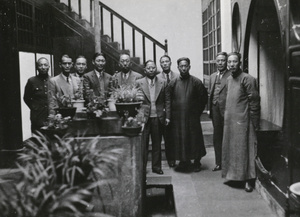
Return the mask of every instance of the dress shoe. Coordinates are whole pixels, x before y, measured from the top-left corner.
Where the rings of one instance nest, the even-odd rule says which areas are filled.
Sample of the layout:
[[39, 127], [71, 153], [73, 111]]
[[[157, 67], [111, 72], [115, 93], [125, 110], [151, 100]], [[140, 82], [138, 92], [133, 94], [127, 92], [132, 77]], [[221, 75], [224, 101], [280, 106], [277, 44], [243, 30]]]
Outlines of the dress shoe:
[[162, 170], [160, 169], [152, 169], [152, 172], [155, 173], [160, 174], [160, 175], [164, 174]]
[[248, 181], [247, 183], [246, 181], [245, 186], [245, 191], [248, 192], [252, 192], [253, 190], [253, 188]]
[[175, 161], [168, 161], [169, 168], [170, 167], [175, 167]]
[[212, 171], [218, 171], [222, 169], [220, 165], [216, 165], [215, 168], [212, 169]]
[[194, 172], [200, 172], [201, 170], [201, 163], [199, 162], [194, 162]]
[[176, 166], [175, 171], [178, 172], [189, 172], [191, 167], [191, 162], [189, 161], [180, 161], [178, 165]]

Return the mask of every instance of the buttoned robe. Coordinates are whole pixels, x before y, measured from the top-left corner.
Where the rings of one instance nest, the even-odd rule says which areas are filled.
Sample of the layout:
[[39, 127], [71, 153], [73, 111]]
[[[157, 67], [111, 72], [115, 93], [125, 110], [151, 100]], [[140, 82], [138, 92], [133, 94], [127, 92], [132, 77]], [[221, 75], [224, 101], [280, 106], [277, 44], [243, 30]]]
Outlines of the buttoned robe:
[[255, 159], [257, 152], [257, 139], [255, 129], [258, 126], [260, 113], [260, 100], [257, 88], [256, 79], [246, 73], [242, 72], [236, 77], [229, 76], [227, 81], [228, 89], [226, 104], [224, 126], [224, 130], [222, 160], [222, 177], [228, 180], [243, 181], [256, 178], [255, 163]]
[[187, 78], [183, 78], [179, 77], [174, 79], [170, 81], [168, 88], [168, 92], [171, 98], [171, 130], [173, 139], [172, 140], [172, 144], [175, 150], [175, 160], [186, 161], [194, 159], [199, 159], [206, 155], [202, 130], [200, 122], [200, 117], [204, 109], [208, 99], [208, 95], [206, 90], [201, 80], [191, 75]]

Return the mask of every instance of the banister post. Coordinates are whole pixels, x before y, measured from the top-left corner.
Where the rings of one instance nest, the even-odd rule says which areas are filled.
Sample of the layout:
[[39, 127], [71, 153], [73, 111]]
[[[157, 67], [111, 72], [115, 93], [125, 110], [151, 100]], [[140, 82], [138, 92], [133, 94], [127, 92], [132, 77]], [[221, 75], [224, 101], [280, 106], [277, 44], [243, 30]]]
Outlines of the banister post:
[[166, 38], [165, 41], [165, 55], [168, 55], [168, 42]]
[[100, 17], [99, 4], [99, 0], [94, 0], [94, 20], [95, 40], [95, 53], [97, 52], [101, 52], [101, 33], [100, 35], [101, 28]]

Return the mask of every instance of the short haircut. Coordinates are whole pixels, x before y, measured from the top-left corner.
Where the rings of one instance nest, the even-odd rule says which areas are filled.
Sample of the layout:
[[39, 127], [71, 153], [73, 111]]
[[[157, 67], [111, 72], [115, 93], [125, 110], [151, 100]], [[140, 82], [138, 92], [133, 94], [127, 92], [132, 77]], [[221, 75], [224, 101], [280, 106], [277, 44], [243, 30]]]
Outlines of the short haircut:
[[72, 61], [72, 58], [68, 55], [67, 54], [63, 54], [61, 57], [60, 62], [62, 62], [62, 59], [65, 58], [70, 58]]
[[130, 54], [125, 52], [123, 53], [121, 53], [119, 57], [119, 61], [123, 55], [127, 55], [130, 59]]
[[147, 60], [144, 65], [144, 67], [146, 67], [148, 63], [153, 62], [156, 66], [156, 63], [152, 60]]
[[218, 54], [217, 52], [216, 58], [221, 55], [225, 56], [226, 58], [226, 60], [228, 56], [226, 52], [219, 52]]
[[80, 55], [76, 58], [75, 62], [78, 60], [76, 59], [83, 58], [86, 60], [87, 60], [85, 56], [81, 55]]
[[40, 58], [36, 61], [36, 67], [38, 67], [39, 62], [43, 59], [47, 61], [49, 65], [49, 62], [47, 58], [43, 57], [42, 57]]
[[232, 56], [234, 55], [238, 57], [240, 63], [241, 61], [241, 54], [238, 52], [232, 52], [227, 55], [229, 56], [227, 57]]
[[165, 57], [169, 59], [171, 62], [171, 60], [170, 56], [166, 55], [163, 55], [160, 59], [160, 63], [161, 61], [161, 59]]
[[98, 52], [96, 52], [93, 56], [92, 60], [96, 61], [94, 60], [99, 56], [105, 57], [104, 58], [106, 61], [106, 55], [102, 53]]
[[180, 62], [183, 61], [187, 61], [189, 66], [190, 64], [190, 59], [186, 57], [182, 57], [177, 60], [177, 64], [178, 66]]

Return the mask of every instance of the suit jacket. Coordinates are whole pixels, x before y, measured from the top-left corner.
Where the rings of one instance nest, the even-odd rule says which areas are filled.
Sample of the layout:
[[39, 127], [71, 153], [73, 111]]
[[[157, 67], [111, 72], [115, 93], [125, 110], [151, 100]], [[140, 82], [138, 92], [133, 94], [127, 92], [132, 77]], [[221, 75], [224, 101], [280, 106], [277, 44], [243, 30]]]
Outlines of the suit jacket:
[[118, 72], [115, 76], [118, 82], [119, 87], [120, 86], [124, 84], [134, 84], [138, 78], [139, 79], [143, 77], [143, 76], [137, 72], [131, 70], [131, 71], [127, 72], [129, 73], [129, 77], [125, 80], [123, 77], [124, 72]]
[[[223, 75], [220, 82], [221, 82], [220, 86], [218, 103], [222, 116], [224, 117], [225, 108], [227, 93], [227, 79], [230, 75], [231, 74], [229, 70], [226, 70]], [[208, 89], [209, 97], [209, 101], [210, 115], [211, 119], [213, 115], [212, 112], [212, 106], [213, 96], [215, 88], [215, 84], [217, 79], [217, 76], [218, 72], [215, 72], [210, 76]]]
[[[172, 71], [170, 71], [170, 81], [174, 79], [179, 77], [180, 76], [179, 73], [176, 73]], [[157, 76], [159, 78], [163, 79], [167, 81], [167, 77], [166, 77], [164, 72], [160, 72]]]
[[[169, 95], [167, 95], [166, 91], [167, 83], [163, 79], [156, 77], [155, 88], [155, 94], [156, 108], [157, 116], [162, 124], [166, 123], [165, 122], [165, 118], [170, 119], [170, 108], [171, 104]], [[142, 106], [145, 110], [145, 116], [146, 122], [147, 122], [150, 116], [150, 109], [151, 103], [149, 85], [148, 81], [146, 77], [143, 78], [138, 80], [137, 79], [137, 84], [142, 90], [145, 97], [144, 98], [143, 104]]]
[[53, 113], [54, 109], [58, 107], [58, 103], [55, 97], [57, 94], [58, 92], [60, 96], [66, 95], [64, 96], [71, 96], [72, 99], [77, 90], [78, 91], [80, 84], [80, 79], [71, 75], [70, 74], [72, 85], [73, 85], [73, 89], [71, 92], [69, 88], [68, 89], [68, 84], [64, 77], [63, 76], [61, 72], [60, 74], [54, 77], [49, 80], [49, 85], [48, 89], [49, 93], [49, 107], [50, 113]]
[[[89, 89], [93, 89], [94, 94], [97, 96], [101, 96], [101, 92], [99, 79], [95, 71], [96, 70], [93, 70], [83, 75], [83, 82], [84, 94], [86, 101], [87, 99], [86, 91]], [[107, 92], [109, 87], [109, 83], [112, 79], [112, 76], [109, 74], [105, 72], [103, 72], [104, 86], [104, 91]]]

